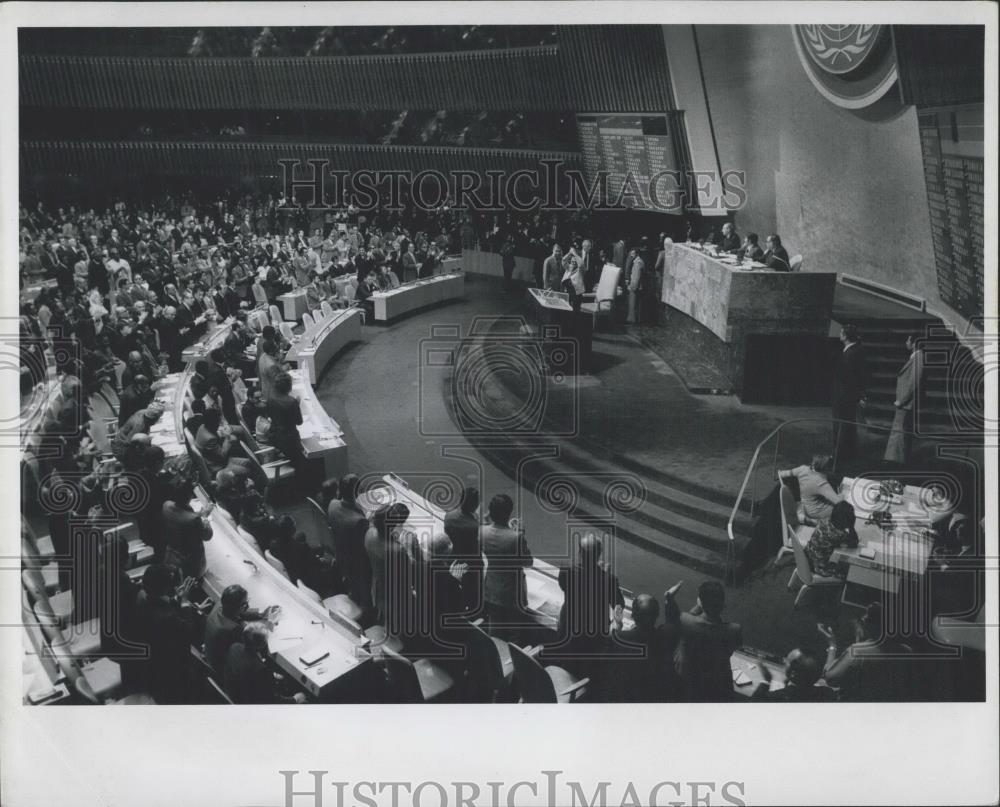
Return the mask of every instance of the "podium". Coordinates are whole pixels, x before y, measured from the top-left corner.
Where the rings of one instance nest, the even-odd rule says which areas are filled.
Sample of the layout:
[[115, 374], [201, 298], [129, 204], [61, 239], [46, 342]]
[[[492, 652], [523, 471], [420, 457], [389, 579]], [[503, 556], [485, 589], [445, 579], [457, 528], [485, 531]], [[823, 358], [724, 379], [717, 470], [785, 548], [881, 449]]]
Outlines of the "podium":
[[540, 341], [550, 375], [558, 374], [569, 375], [586, 374], [590, 372], [593, 328], [593, 313], [580, 311], [571, 304], [566, 293], [530, 288], [533, 310], [533, 333]]

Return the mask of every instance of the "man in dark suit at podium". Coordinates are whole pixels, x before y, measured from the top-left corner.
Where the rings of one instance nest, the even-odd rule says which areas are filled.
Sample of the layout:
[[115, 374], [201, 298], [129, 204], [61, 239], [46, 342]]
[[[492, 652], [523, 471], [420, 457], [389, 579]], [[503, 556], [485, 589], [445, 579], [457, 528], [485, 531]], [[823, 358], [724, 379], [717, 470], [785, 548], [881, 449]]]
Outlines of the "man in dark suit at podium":
[[860, 342], [860, 336], [856, 327], [849, 324], [843, 327], [840, 337], [842, 348], [837, 357], [832, 392], [832, 415], [834, 419], [847, 422], [834, 424], [835, 454], [838, 466], [854, 457], [856, 452], [858, 408], [864, 405], [866, 397], [867, 376], [864, 352]]
[[778, 271], [791, 271], [791, 267], [788, 253], [782, 245], [780, 237], [776, 234], [767, 237], [767, 248], [762, 259], [768, 268]]

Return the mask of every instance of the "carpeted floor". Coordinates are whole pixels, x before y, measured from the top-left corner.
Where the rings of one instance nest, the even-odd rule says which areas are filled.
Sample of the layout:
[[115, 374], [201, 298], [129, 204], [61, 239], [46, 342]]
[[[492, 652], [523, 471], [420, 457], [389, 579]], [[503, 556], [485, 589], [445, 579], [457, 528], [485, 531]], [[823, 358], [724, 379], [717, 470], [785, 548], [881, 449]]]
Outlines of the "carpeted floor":
[[[474, 438], [461, 434], [448, 415], [444, 392], [453, 368], [436, 366], [433, 353], [489, 326], [483, 323], [497, 316], [528, 316], [528, 306], [519, 294], [507, 295], [490, 279], [469, 276], [465, 300], [421, 312], [387, 325], [365, 326], [362, 341], [349, 347], [332, 362], [316, 389], [320, 399], [344, 429], [352, 470], [363, 476], [396, 473], [421, 492], [430, 486], [446, 507], [463, 484], [478, 484], [486, 499], [503, 491], [514, 498], [533, 552], [556, 563], [565, 557], [572, 524], [563, 513], [556, 513], [483, 457]], [[689, 479], [693, 485], [730, 504], [734, 500], [756, 444], [784, 419], [826, 415], [818, 410], [745, 406], [730, 396], [693, 396], [663, 361], [625, 335], [599, 335], [594, 344], [596, 362], [594, 375], [563, 387], [548, 383], [548, 404], [558, 410], [570, 400], [579, 405], [578, 435], [570, 439], [587, 450], [627, 456], [631, 460]], [[792, 610], [793, 596], [784, 588], [790, 570], [787, 564], [780, 570], [767, 570], [740, 586], [728, 589], [730, 616], [743, 622], [746, 644], [780, 655], [796, 644], [823, 646], [812, 615]], [[686, 581], [681, 605], [692, 605], [698, 585], [706, 576], [625, 542], [617, 542], [614, 561], [624, 587], [657, 595], [680, 578]], [[782, 456], [802, 458], [812, 452], [813, 430], [801, 428], [782, 445]], [[540, 454], [559, 450], [560, 439], [540, 440], [534, 450]], [[519, 454], [516, 461], [531, 461]]]

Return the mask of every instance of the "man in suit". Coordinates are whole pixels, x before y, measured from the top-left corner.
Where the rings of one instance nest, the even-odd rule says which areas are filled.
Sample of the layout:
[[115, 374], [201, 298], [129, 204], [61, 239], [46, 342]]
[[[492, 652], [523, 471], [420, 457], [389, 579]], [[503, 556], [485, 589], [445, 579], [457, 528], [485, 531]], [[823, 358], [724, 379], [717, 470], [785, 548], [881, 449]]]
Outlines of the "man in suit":
[[278, 690], [278, 682], [283, 678], [275, 674], [269, 666], [268, 629], [266, 623], [248, 622], [242, 629], [240, 640], [233, 643], [228, 649], [225, 660], [223, 677], [225, 690], [235, 704], [278, 704], [303, 703], [305, 699], [304, 693], [297, 693], [293, 696], [282, 695]]
[[642, 297], [644, 286], [645, 263], [638, 251], [632, 250], [630, 254], [631, 263], [627, 285], [628, 295], [628, 315], [627, 320], [628, 324], [640, 324]]
[[135, 376], [132, 381], [122, 392], [119, 403], [119, 427], [124, 423], [135, 413], [151, 404], [155, 395], [148, 377], [140, 374]]
[[356, 474], [347, 474], [340, 481], [340, 499], [329, 503], [327, 514], [331, 529], [332, 543], [328, 548], [334, 556], [343, 575], [348, 594], [353, 601], [363, 608], [371, 605], [370, 581], [371, 573], [365, 547], [365, 538], [368, 528], [368, 521], [356, 500], [360, 482]]
[[480, 607], [483, 566], [479, 535], [480, 521], [476, 514], [480, 501], [479, 489], [470, 486], [464, 489], [460, 506], [446, 513], [444, 520], [444, 530], [452, 545], [455, 561], [468, 564], [468, 571], [463, 577], [461, 583], [464, 600], [469, 611], [476, 612]]
[[599, 281], [602, 266], [600, 266], [597, 257], [594, 253], [592, 240], [586, 239], [582, 242], [579, 262], [580, 270], [584, 279], [585, 289], [588, 292], [592, 292]]
[[674, 640], [664, 626], [657, 626], [660, 609], [657, 600], [649, 594], [637, 594], [632, 603], [631, 614], [634, 626], [626, 630], [618, 623], [613, 633], [615, 660], [612, 664], [605, 689], [610, 700], [617, 702], [630, 702], [635, 703], [672, 701], [678, 696], [679, 684], [673, 665]]
[[733, 699], [733, 686], [730, 659], [732, 653], [742, 645], [742, 632], [740, 624], [724, 621], [722, 617], [725, 601], [725, 589], [718, 581], [706, 581], [699, 586], [697, 602], [689, 612], [681, 612], [675, 600], [680, 583], [665, 592], [664, 601], [666, 623], [675, 634], [677, 643], [674, 658], [675, 669], [680, 679], [685, 700], [705, 702], [724, 702]]
[[855, 326], [848, 324], [843, 327], [840, 337], [842, 347], [837, 357], [832, 393], [832, 417], [836, 420], [846, 422], [834, 424], [835, 454], [838, 465], [853, 458], [856, 452], [858, 408], [864, 405], [866, 397], [867, 375], [865, 356], [861, 345], [859, 332]]
[[616, 616], [620, 617], [620, 609], [624, 607], [624, 600], [616, 575], [600, 560], [603, 548], [602, 541], [595, 533], [589, 532], [581, 538], [574, 562], [560, 569], [558, 578], [560, 587], [565, 594], [559, 621], [559, 641], [554, 652], [545, 651], [548, 658], [564, 656], [564, 661], [576, 661], [577, 657], [586, 665], [586, 656], [605, 655], [608, 649], [608, 639], [611, 630], [610, 609], [616, 609]]
[[513, 500], [505, 494], [497, 494], [491, 500], [488, 508], [490, 523], [480, 528], [481, 547], [487, 561], [487, 569], [483, 586], [483, 595], [491, 634], [513, 641], [518, 638], [520, 626], [527, 618], [524, 612], [527, 602], [523, 569], [533, 566], [533, 558], [522, 531], [510, 525], [510, 518], [513, 512]]
[[245, 588], [237, 584], [233, 584], [224, 589], [219, 602], [208, 616], [205, 627], [204, 650], [205, 656], [211, 667], [219, 674], [223, 674], [226, 657], [230, 646], [241, 638], [244, 625], [252, 621], [269, 620], [280, 612], [278, 606], [270, 606], [263, 612], [250, 608], [248, 594]]
[[771, 691], [770, 684], [772, 677], [770, 670], [763, 664], [758, 665], [763, 680], [752, 694], [752, 699], [774, 702], [823, 702], [835, 700], [835, 690], [828, 686], [816, 686], [823, 672], [822, 665], [816, 657], [797, 648], [789, 652], [785, 659], [785, 686], [780, 689]]
[[740, 239], [732, 223], [728, 222], [722, 226], [722, 236], [718, 247], [720, 251], [730, 253], [737, 251], [740, 247]]
[[771, 269], [784, 272], [791, 271], [790, 263], [788, 253], [782, 245], [780, 237], [774, 233], [767, 238], [767, 249], [764, 254], [762, 259], [766, 266]]
[[764, 252], [759, 245], [759, 237], [757, 233], [748, 233], [742, 246], [736, 252], [736, 257], [739, 262], [743, 262], [745, 258], [755, 261], [763, 261]]
[[418, 263], [415, 252], [415, 246], [412, 241], [408, 243], [406, 252], [402, 254], [401, 263], [401, 279], [403, 283], [416, 279], [418, 274]]
[[563, 252], [559, 244], [555, 244], [549, 257], [545, 259], [543, 266], [543, 276], [545, 289], [559, 291], [564, 270], [562, 264]]
[[230, 317], [234, 317], [240, 309], [240, 299], [237, 293], [233, 288], [228, 279], [219, 283], [213, 296], [213, 303], [221, 318], [225, 319]]
[[918, 405], [921, 393], [924, 370], [924, 364], [916, 335], [911, 334], [906, 337], [906, 346], [910, 353], [909, 357], [897, 374], [895, 398], [895, 414], [884, 457], [886, 461], [902, 464], [906, 464], [911, 446], [911, 435], [914, 425], [914, 408]]

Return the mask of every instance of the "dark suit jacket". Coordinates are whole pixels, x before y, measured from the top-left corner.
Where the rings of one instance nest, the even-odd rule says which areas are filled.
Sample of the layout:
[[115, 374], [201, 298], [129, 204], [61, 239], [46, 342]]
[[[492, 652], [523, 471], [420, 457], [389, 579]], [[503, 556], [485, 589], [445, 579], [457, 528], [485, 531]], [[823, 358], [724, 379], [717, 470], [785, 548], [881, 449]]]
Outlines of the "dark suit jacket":
[[156, 394], [151, 388], [141, 393], [131, 384], [125, 388], [120, 398], [119, 409], [119, 425], [122, 425], [130, 417], [138, 411], [147, 407], [153, 400]]
[[864, 349], [858, 342], [846, 349], [841, 349], [837, 359], [831, 399], [834, 409], [839, 410], [853, 408], [864, 395], [867, 385], [867, 372]]
[[784, 247], [780, 246], [773, 250], [769, 250], [764, 253], [763, 260], [767, 267], [779, 271], [791, 271], [789, 258], [788, 254]]
[[585, 568], [577, 563], [560, 569], [558, 579], [565, 596], [559, 622], [560, 636], [572, 640], [576, 643], [600, 644], [610, 635], [611, 619], [610, 609], [618, 605], [624, 605], [624, 599], [616, 576], [602, 565], [592, 568]]
[[739, 236], [734, 232], [728, 236], [722, 236], [720, 240], [719, 248], [724, 251], [730, 252], [738, 250], [741, 244]]
[[743, 261], [745, 257], [747, 257], [755, 261], [760, 261], [764, 255], [763, 249], [758, 245], [751, 245], [748, 247], [742, 247], [737, 250], [736, 254], [738, 261]]
[[615, 643], [612, 649], [620, 659], [616, 660], [608, 685], [608, 695], [612, 701], [633, 703], [670, 701], [678, 696], [678, 683], [673, 664], [674, 639], [664, 626], [658, 626], [649, 631], [637, 627], [614, 632]]
[[241, 642], [235, 642], [229, 647], [226, 657], [224, 671], [224, 684], [226, 692], [236, 704], [272, 704], [278, 701], [273, 674], [256, 653], [249, 649]]

